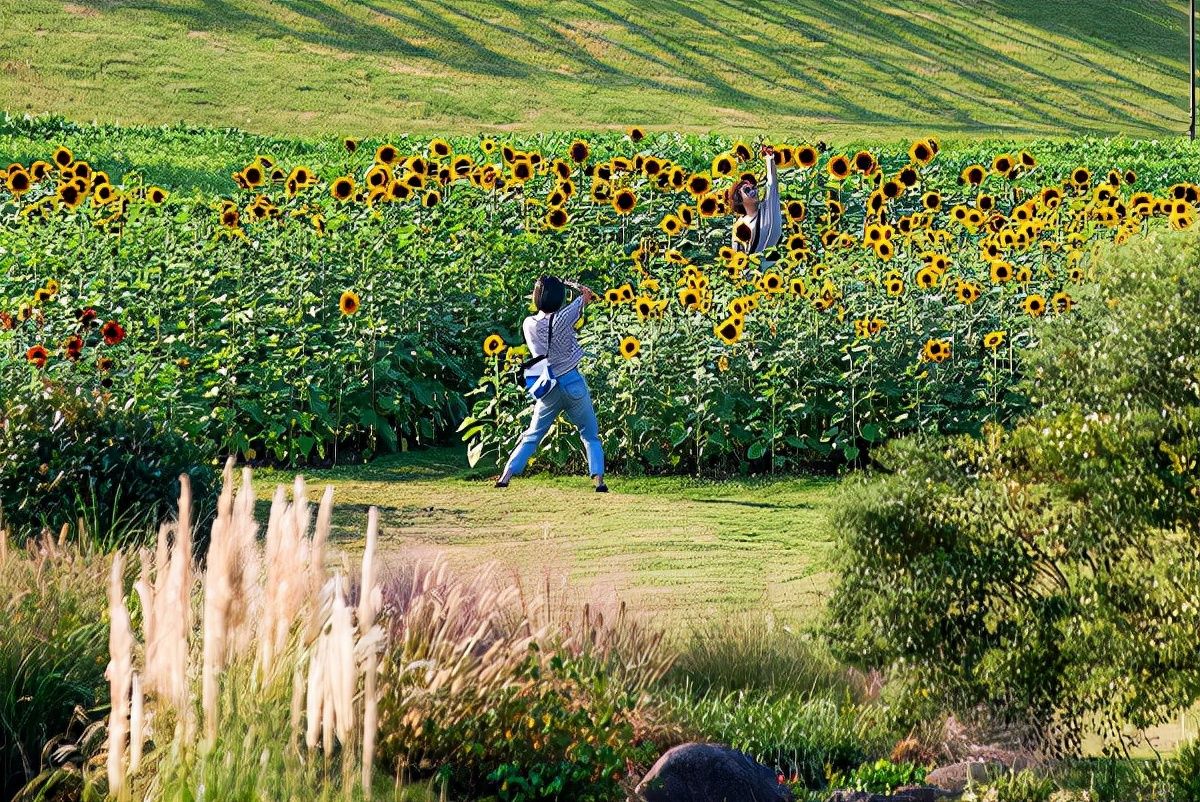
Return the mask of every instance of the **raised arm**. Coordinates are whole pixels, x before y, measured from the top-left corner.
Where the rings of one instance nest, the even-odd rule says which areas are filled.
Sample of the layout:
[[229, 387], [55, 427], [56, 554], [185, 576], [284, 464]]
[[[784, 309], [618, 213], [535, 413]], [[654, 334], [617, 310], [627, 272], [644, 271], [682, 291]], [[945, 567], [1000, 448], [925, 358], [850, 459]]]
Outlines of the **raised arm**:
[[573, 281], [565, 281], [564, 283], [579, 293], [585, 306], [595, 300], [597, 296], [591, 289], [581, 283]]
[[763, 250], [774, 247], [782, 236], [782, 211], [780, 197], [775, 150], [769, 145], [764, 145], [762, 149], [763, 157], [766, 163], [766, 191], [760, 201], [762, 213], [758, 250]]
[[778, 198], [778, 181], [776, 159], [774, 148], [769, 145], [762, 146], [762, 154], [766, 164], [766, 180], [768, 192]]

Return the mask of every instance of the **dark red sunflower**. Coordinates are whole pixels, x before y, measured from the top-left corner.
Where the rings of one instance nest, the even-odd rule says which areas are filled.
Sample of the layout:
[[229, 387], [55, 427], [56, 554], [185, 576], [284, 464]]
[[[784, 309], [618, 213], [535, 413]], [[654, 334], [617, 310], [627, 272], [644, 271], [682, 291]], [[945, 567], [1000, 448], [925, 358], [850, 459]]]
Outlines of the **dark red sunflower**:
[[26, 355], [27, 361], [39, 368], [44, 368], [49, 356], [47, 349], [43, 346], [39, 344], [32, 347], [27, 350]]
[[103, 325], [101, 329], [101, 333], [106, 344], [112, 346], [116, 345], [122, 342], [126, 335], [125, 329], [116, 320], [110, 320]]

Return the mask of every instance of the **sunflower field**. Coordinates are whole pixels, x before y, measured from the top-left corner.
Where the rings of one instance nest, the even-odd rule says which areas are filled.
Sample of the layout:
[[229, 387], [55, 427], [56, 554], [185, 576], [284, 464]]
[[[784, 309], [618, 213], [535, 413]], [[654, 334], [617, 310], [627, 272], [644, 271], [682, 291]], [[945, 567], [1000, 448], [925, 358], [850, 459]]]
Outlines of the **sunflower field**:
[[[121, 129], [4, 118], [0, 126], [0, 380], [4, 397], [50, 384], [141, 410], [216, 453], [286, 464], [359, 457], [461, 435], [472, 460], [503, 456], [529, 420], [529, 402], [513, 380], [532, 281], [545, 272], [583, 280], [604, 297], [588, 308], [579, 333], [607, 452], [630, 470], [770, 469], [855, 460], [871, 445], [913, 430], [976, 431], [985, 421], [1009, 419], [1029, 403], [1015, 390], [1024, 349], [1036, 346], [1041, 320], [1066, 314], [1090, 292], [1089, 254], [1158, 226], [1191, 227], [1200, 203], [1188, 144], [1120, 141], [940, 143], [935, 139], [878, 147], [773, 137], [784, 207], [785, 236], [772, 252], [751, 258], [737, 252], [724, 190], [745, 173], [763, 177], [762, 143], [644, 131], [489, 138], [286, 140], [208, 129]], [[569, 426], [563, 426], [541, 460], [563, 466], [582, 454]]]

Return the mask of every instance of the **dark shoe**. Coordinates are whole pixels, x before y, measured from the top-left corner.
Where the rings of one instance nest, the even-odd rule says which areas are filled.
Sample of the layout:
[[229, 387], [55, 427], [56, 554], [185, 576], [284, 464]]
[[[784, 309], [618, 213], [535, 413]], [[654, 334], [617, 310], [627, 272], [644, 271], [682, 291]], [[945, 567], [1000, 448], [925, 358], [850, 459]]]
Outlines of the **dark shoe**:
[[607, 485], [603, 483], [595, 487], [595, 492], [600, 493], [608, 493], [609, 491]]
[[497, 479], [494, 486], [501, 489], [509, 487], [509, 482], [505, 481], [501, 479]]

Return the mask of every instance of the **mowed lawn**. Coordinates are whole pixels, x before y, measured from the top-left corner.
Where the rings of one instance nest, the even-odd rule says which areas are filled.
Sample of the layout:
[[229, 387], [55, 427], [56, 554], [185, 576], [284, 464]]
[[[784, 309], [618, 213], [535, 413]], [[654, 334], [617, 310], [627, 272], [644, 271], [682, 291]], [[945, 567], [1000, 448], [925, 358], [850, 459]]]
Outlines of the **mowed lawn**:
[[613, 0], [463, 0], [291, 0], [24, 0], [4, 3], [0, 16], [0, 108], [15, 114], [61, 114], [75, 120], [155, 124], [181, 121], [277, 134], [376, 135], [404, 132], [431, 133], [600, 130], [634, 124], [669, 130], [891, 140], [933, 133], [958, 136], [1071, 136], [1094, 133], [1150, 137], [1181, 136], [1187, 129], [1187, 21], [1185, 0], [900, 0], [731, 0], [716, 2]]
[[[552, 594], [607, 605], [620, 601], [672, 624], [685, 625], [744, 616], [772, 616], [780, 623], [813, 624], [830, 589], [831, 537], [828, 516], [838, 484], [832, 477], [785, 477], [713, 481], [676, 477], [626, 479], [612, 476], [608, 495], [594, 493], [587, 478], [535, 476], [515, 480], [506, 491], [493, 488], [489, 473], [467, 470], [461, 450], [439, 449], [384, 457], [365, 466], [306, 471], [311, 499], [318, 500], [326, 484], [335, 486], [335, 539], [345, 553], [361, 551], [368, 507], [377, 505], [381, 513], [383, 549], [387, 561], [430, 559], [441, 552], [457, 570], [471, 571], [492, 563], [494, 582], [522, 582], [528, 589], [549, 582]], [[259, 498], [269, 500], [277, 483], [291, 483], [291, 472], [257, 471], [255, 477]]]

